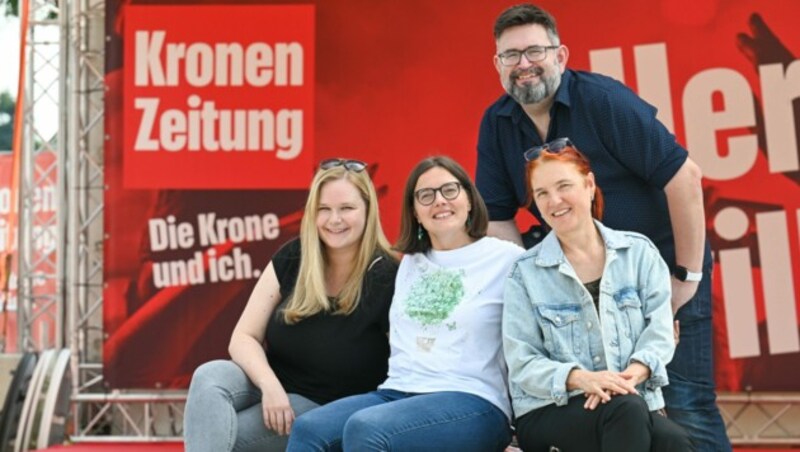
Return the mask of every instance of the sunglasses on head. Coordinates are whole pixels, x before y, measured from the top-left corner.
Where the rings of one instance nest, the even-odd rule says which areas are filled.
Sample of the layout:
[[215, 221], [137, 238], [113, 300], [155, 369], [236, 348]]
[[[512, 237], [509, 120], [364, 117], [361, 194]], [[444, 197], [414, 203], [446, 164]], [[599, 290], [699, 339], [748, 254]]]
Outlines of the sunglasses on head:
[[336, 158], [332, 159], [327, 159], [322, 161], [318, 167], [322, 170], [327, 170], [335, 167], [342, 166], [347, 170], [355, 172], [359, 172], [363, 171], [368, 165], [364, 162], [359, 160], [347, 159]]
[[554, 154], [560, 153], [564, 149], [567, 147], [575, 147], [568, 137], [561, 137], [563, 138], [558, 138], [552, 141], [539, 146], [536, 146], [528, 150], [524, 154], [525, 161], [531, 161], [536, 159], [540, 156], [542, 152], [546, 152]]

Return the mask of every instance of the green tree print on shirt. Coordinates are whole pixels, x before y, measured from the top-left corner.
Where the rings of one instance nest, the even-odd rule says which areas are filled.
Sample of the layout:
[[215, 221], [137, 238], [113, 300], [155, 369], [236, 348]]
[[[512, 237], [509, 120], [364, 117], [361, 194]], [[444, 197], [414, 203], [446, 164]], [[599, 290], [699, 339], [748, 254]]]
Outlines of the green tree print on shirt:
[[428, 273], [423, 273], [419, 279], [411, 286], [405, 305], [405, 311], [408, 316], [425, 326], [438, 325], [448, 318], [465, 294], [464, 279], [464, 271], [453, 271], [445, 269], [438, 269]]

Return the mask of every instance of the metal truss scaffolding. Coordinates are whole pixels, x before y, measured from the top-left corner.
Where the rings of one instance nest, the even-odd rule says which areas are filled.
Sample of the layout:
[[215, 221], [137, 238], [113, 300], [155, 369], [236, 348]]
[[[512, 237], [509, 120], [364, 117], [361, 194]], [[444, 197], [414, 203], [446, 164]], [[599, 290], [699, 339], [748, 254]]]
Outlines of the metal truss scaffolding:
[[60, 21], [60, 10], [55, 1], [31, 0], [29, 22], [26, 38], [27, 77], [25, 91], [23, 148], [20, 156], [18, 249], [17, 267], [19, 350], [30, 351], [63, 347], [63, 285], [64, 271], [63, 254], [64, 236], [65, 192], [59, 185], [64, 182], [62, 161], [65, 150], [63, 128], [60, 123], [54, 130], [53, 124], [62, 121], [59, 108], [64, 105], [64, 92], [58, 80], [64, 69], [62, 47], [63, 27]]
[[[24, 111], [25, 129], [23, 152], [21, 158], [18, 275], [20, 349], [34, 351], [69, 346], [71, 355], [72, 395], [71, 423], [68, 431], [73, 441], [159, 441], [180, 439], [185, 392], [109, 390], [103, 381], [102, 362], [103, 327], [102, 316], [103, 303], [104, 183], [103, 149], [107, 137], [104, 131], [105, 0], [20, 0], [30, 2], [30, 20], [26, 41], [29, 68]], [[800, 444], [799, 418], [800, 398], [799, 394], [724, 394], [719, 397], [722, 413], [734, 444]], [[46, 108], [57, 108], [57, 131], [44, 130]], [[55, 194], [45, 190], [47, 185], [55, 185]]]
[[719, 395], [718, 404], [726, 426], [728, 435], [734, 445], [800, 445], [800, 394], [794, 393], [732, 393]]

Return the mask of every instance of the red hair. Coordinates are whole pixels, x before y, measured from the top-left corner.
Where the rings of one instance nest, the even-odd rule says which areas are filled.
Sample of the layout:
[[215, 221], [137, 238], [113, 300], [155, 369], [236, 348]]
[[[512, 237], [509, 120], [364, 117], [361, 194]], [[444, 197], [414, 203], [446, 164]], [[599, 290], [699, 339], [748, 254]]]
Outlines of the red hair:
[[[526, 187], [527, 195], [527, 207], [533, 206], [534, 202], [532, 184], [532, 178], [534, 170], [544, 162], [554, 161], [571, 164], [575, 166], [581, 174], [586, 175], [592, 172], [590, 164], [586, 156], [584, 155], [573, 146], [566, 146], [560, 152], [552, 153], [546, 150], [542, 151], [538, 157], [528, 162], [526, 166], [526, 179], [528, 183]], [[604, 198], [600, 188], [597, 184], [592, 205], [592, 216], [598, 220], [602, 219], [604, 207]]]

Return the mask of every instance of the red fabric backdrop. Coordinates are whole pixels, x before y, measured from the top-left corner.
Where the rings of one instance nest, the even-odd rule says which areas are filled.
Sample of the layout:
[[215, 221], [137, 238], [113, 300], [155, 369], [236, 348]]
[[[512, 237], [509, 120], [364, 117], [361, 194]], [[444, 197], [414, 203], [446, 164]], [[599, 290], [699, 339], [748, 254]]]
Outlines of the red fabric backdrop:
[[[185, 386], [195, 366], [206, 360], [225, 356], [228, 336], [259, 271], [279, 244], [295, 234], [305, 193], [301, 188], [311, 180], [315, 161], [340, 156], [367, 160], [381, 195], [381, 218], [391, 240], [398, 234], [401, 191], [409, 169], [423, 156], [446, 153], [474, 171], [478, 126], [483, 110], [502, 93], [493, 64], [492, 24], [502, 9], [516, 2], [386, 1], [342, 0], [334, 2], [279, 2], [295, 6], [274, 7], [265, 1], [197, 8], [194, 2], [171, 2], [168, 9], [154, 2], [108, 2], [107, 97], [106, 197], [105, 296], [104, 314], [108, 336], [104, 351], [106, 379], [112, 387]], [[721, 0], [562, 2], [547, 0], [540, 3], [558, 18], [562, 42], [570, 48], [569, 67], [601, 71], [620, 78], [659, 108], [661, 116], [705, 171], [707, 227], [717, 262], [714, 275], [715, 351], [719, 389], [800, 390], [791, 370], [800, 365], [798, 322], [800, 259], [798, 137], [800, 118], [800, 38], [795, 23], [800, 4], [789, 1]], [[303, 110], [302, 129], [308, 133], [296, 158], [280, 159], [274, 149], [250, 155], [264, 177], [238, 177], [241, 153], [216, 151], [212, 173], [198, 161], [210, 158], [208, 150], [150, 152], [143, 167], [130, 143], [142, 127], [143, 109], [132, 108], [138, 98], [158, 98], [190, 117], [188, 97], [194, 94], [222, 109], [250, 108]], [[285, 39], [303, 44], [303, 83], [292, 85], [202, 87], [204, 49], [194, 46], [191, 69], [178, 72], [179, 86], [135, 86], [136, 47], [129, 40], [141, 30], [165, 30], [165, 41], [186, 42], [186, 68], [192, 42], [250, 44], [260, 40], [274, 47]], [[201, 243], [201, 223], [213, 214], [232, 223], [254, 217], [279, 222], [276, 236]], [[184, 135], [178, 119], [163, 123], [169, 133], [157, 137], [171, 146]], [[239, 264], [232, 281], [211, 281], [209, 267], [232, 268]], [[173, 231], [176, 239], [182, 226], [184, 241], [171, 250], [154, 245]], [[155, 283], [155, 270], [187, 269], [186, 283], [178, 275]], [[261, 60], [261, 70], [279, 70], [275, 59], [270, 66]], [[211, 259], [231, 255], [230, 266]], [[287, 12], [300, 15], [275, 22]], [[303, 101], [312, 92], [313, 103]]]

